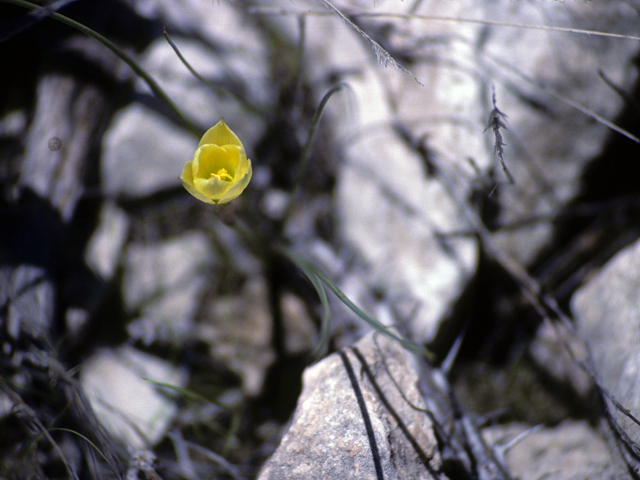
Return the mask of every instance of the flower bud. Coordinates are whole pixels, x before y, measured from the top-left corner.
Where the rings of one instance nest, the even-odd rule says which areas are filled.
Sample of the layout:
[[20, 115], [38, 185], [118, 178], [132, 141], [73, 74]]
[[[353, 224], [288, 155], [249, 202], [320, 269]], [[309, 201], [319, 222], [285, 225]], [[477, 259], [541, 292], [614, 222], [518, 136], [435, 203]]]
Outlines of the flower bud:
[[242, 143], [233, 131], [226, 124], [222, 118], [218, 123], [207, 131], [202, 138], [192, 160], [185, 163], [180, 179], [186, 190], [196, 198], [206, 203], [221, 204], [227, 203], [241, 194], [248, 184], [252, 175], [251, 161], [247, 157]]

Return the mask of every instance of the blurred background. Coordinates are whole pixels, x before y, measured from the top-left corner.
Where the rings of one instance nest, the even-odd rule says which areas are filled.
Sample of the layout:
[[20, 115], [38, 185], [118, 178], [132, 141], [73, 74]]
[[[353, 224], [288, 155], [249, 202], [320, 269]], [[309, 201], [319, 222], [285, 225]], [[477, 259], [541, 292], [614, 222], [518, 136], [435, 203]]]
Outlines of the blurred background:
[[[543, 425], [506, 460], [514, 476], [532, 478], [615, 478], [620, 473], [637, 476], [637, 425], [619, 417], [604, 388], [634, 414], [640, 413], [636, 377], [639, 339], [637, 290], [640, 286], [640, 119], [638, 69], [640, 3], [632, 1], [590, 2], [344, 1], [104, 0], [60, 0], [33, 8], [24, 2], [0, 1], [0, 342], [0, 478], [250, 478], [255, 478], [278, 446], [297, 406], [304, 368], [370, 334], [372, 327], [332, 297], [330, 330], [322, 337], [322, 305], [311, 282], [277, 247], [287, 247], [319, 267], [354, 302], [385, 325], [394, 325], [409, 339], [434, 351], [438, 365], [464, 330], [462, 345], [449, 379], [461, 406], [477, 416], [496, 412], [491, 438]], [[244, 194], [225, 207], [203, 204], [189, 195], [178, 181], [184, 163], [192, 158], [201, 135], [222, 118], [241, 139], [254, 168], [253, 179]], [[105, 37], [149, 76], [143, 77], [91, 32]], [[543, 312], [525, 293], [529, 278], [538, 283]], [[579, 359], [591, 358], [587, 374], [567, 352], [568, 344]], [[563, 317], [549, 311], [545, 298], [556, 299]]]

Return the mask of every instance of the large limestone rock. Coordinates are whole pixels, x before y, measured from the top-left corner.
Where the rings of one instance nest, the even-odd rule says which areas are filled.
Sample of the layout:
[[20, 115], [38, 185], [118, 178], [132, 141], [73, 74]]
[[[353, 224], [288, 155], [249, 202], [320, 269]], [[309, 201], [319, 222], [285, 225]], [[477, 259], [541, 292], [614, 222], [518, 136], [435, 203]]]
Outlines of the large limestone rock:
[[[307, 370], [304, 375], [304, 386], [292, 423], [279, 448], [264, 468], [259, 478], [263, 480], [288, 479], [376, 479], [376, 467], [372, 448], [377, 448], [380, 468], [386, 479], [446, 479], [444, 475], [436, 473], [440, 468], [440, 457], [432, 423], [423, 410], [425, 405], [416, 387], [418, 379], [408, 354], [397, 343], [382, 336], [369, 335], [353, 348], [330, 356]], [[363, 407], [369, 416], [372, 436], [368, 435], [363, 415]], [[358, 402], [357, 389], [361, 392], [364, 407]], [[371, 372], [373, 380], [364, 371]]]
[[[579, 331], [589, 348], [597, 377], [605, 389], [636, 418], [640, 418], [640, 384], [637, 379], [640, 369], [640, 304], [637, 299], [640, 288], [640, 242], [636, 242], [619, 252], [603, 269], [575, 294], [572, 300], [572, 307]], [[624, 436], [637, 445], [640, 440], [640, 426], [614, 405], [611, 399], [606, 399], [609, 414]], [[627, 458], [636, 471], [640, 471], [640, 460], [633, 450], [622, 449]]]

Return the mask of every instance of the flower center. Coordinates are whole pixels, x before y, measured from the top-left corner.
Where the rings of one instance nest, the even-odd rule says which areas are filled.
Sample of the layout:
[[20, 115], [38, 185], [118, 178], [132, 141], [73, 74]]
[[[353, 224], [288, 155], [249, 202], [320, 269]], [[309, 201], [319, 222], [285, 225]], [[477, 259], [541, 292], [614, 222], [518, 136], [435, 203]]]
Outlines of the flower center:
[[215, 176], [221, 180], [226, 181], [232, 181], [233, 177], [229, 174], [225, 168], [221, 168], [215, 173], [211, 173], [210, 176], [211, 178]]

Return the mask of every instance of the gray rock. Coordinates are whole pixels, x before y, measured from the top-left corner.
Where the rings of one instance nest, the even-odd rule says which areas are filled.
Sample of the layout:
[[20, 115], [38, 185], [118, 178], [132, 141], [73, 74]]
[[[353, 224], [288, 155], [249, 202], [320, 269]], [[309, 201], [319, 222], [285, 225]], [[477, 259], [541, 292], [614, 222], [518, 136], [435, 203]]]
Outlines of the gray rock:
[[123, 285], [123, 299], [128, 310], [141, 312], [141, 317], [130, 324], [128, 329], [133, 338], [140, 339], [147, 344], [157, 340], [168, 342], [180, 342], [191, 335], [191, 330], [199, 299], [209, 277], [214, 260], [209, 243], [205, 235], [198, 233], [190, 233], [155, 245], [133, 244], [129, 246], [125, 255], [125, 269]]
[[129, 220], [125, 212], [120, 209], [112, 202], [106, 202], [103, 206], [100, 214], [99, 223], [87, 246], [85, 254], [85, 260], [95, 273], [106, 280], [111, 280], [120, 261], [129, 225]]
[[[262, 390], [266, 372], [275, 359], [272, 343], [272, 324], [267, 295], [267, 285], [262, 277], [258, 276], [248, 281], [238, 295], [221, 296], [210, 300], [205, 307], [205, 317], [197, 324], [196, 337], [210, 345], [210, 353], [213, 358], [223, 362], [240, 376], [244, 393], [248, 396], [257, 396]], [[289, 331], [295, 328], [288, 321]]]
[[185, 162], [191, 160], [198, 144], [198, 140], [157, 113], [138, 104], [133, 104], [117, 113], [103, 139], [103, 144], [101, 170], [104, 194], [110, 198], [135, 198], [150, 195], [159, 191], [180, 185], [179, 177]]
[[[506, 461], [514, 478], [525, 479], [566, 480], [619, 480], [626, 477], [614, 466], [612, 457], [602, 436], [584, 421], [566, 420], [557, 426], [541, 428], [529, 433], [506, 453]], [[507, 427], [488, 427], [485, 432], [485, 438], [491, 443], [515, 437], [529, 427], [512, 423]]]
[[49, 333], [54, 317], [54, 303], [56, 290], [53, 283], [47, 276], [45, 270], [41, 267], [29, 265], [21, 265], [15, 268], [7, 266], [0, 267], [0, 306], [3, 313], [5, 327], [9, 337], [16, 341], [23, 334], [27, 334], [31, 339], [49, 340]]
[[38, 85], [36, 110], [26, 138], [26, 148], [20, 184], [29, 187], [42, 197], [47, 198], [60, 213], [64, 221], [68, 221], [72, 216], [76, 205], [84, 190], [83, 177], [88, 153], [96, 135], [101, 119], [101, 113], [105, 100], [103, 94], [96, 88], [87, 84], [80, 84], [78, 80], [65, 76], [53, 74], [42, 77]]
[[[72, 35], [62, 42], [62, 48], [73, 55], [81, 57], [95, 66], [114, 79], [117, 83], [123, 83], [131, 80], [137, 76], [130, 66], [127, 64], [109, 48], [101, 43], [79, 32], [75, 35]], [[131, 55], [131, 51], [126, 52]]]
[[[589, 348], [596, 374], [602, 386], [616, 398], [635, 418], [640, 418], [640, 383], [637, 378], [640, 373], [640, 304], [637, 299], [640, 288], [640, 241], [622, 250], [611, 259], [604, 268], [573, 296], [571, 306], [579, 332]], [[640, 443], [640, 427], [607, 398], [608, 412], [628, 440], [636, 444]], [[640, 472], [640, 461], [638, 456], [627, 452], [627, 460]]]
[[[187, 51], [184, 56], [194, 69], [208, 78], [214, 80], [216, 75], [224, 72], [224, 82], [217, 82], [219, 87], [227, 88], [231, 86], [245, 90], [249, 101], [254, 104], [266, 104], [270, 102], [269, 82], [269, 51], [257, 28], [253, 28], [245, 16], [242, 6], [223, 2], [203, 3], [198, 0], [187, 0], [177, 3], [171, 0], [145, 1], [133, 4], [137, 12], [146, 17], [156, 19], [191, 37], [195, 36], [201, 38], [211, 48], [203, 51], [204, 45], [191, 42], [191, 54]], [[157, 43], [151, 50], [165, 50], [160, 56], [171, 63], [164, 63], [165, 66], [172, 65], [171, 69], [163, 72], [153, 71], [154, 75], [158, 72], [160, 82], [164, 87], [164, 82], [173, 83], [177, 79], [186, 79], [200, 91], [201, 84], [194, 83], [193, 77], [164, 40], [164, 47]], [[186, 92], [181, 92], [179, 97], [195, 99], [196, 97]], [[237, 128], [235, 122], [228, 122], [233, 128]], [[214, 115], [221, 116], [223, 112], [217, 111]], [[173, 36], [173, 29], [168, 29], [169, 33]]]
[[[553, 326], [546, 320], [539, 327], [534, 338], [529, 347], [529, 352], [533, 360], [550, 374], [556, 381], [571, 385], [572, 389], [583, 399], [592, 391], [593, 383], [588, 374], [578, 366], [569, 354], [563, 341], [568, 343], [571, 350], [578, 358], [582, 359], [586, 358], [586, 350], [580, 339], [564, 325], [558, 322]], [[561, 335], [562, 342], [558, 336]]]
[[[244, 103], [239, 101], [229, 93], [231, 87], [237, 87], [242, 80], [246, 80], [248, 72], [241, 72], [234, 80], [229, 79], [230, 72], [228, 62], [217, 57], [215, 50], [203, 43], [178, 37], [171, 38], [182, 55], [196, 72], [210, 83], [206, 83], [194, 76], [187, 68], [164, 38], [159, 39], [150, 45], [141, 58], [140, 62], [187, 117], [202, 128], [202, 134], [222, 118], [238, 134], [247, 150], [255, 143], [263, 128], [262, 118], [253, 115]], [[135, 87], [141, 92], [149, 92], [149, 87], [139, 78]], [[224, 53], [235, 48], [224, 43], [219, 50]], [[252, 54], [246, 51], [236, 57], [246, 58]], [[248, 150], [249, 159], [253, 158], [252, 152]]]
[[[225, 108], [220, 106], [213, 88], [195, 77], [181, 61], [173, 49], [164, 38], [160, 38], [150, 45], [140, 60], [146, 70], [150, 72], [162, 88], [187, 116], [207, 128], [217, 122], [216, 115], [227, 115]], [[212, 51], [202, 43], [179, 38], [171, 38], [183, 56], [199, 74], [213, 82], [220, 82], [224, 75], [221, 64], [216, 62]], [[149, 91], [148, 86], [140, 79], [137, 83], [137, 89], [141, 91]]]
[[95, 353], [84, 362], [80, 382], [98, 418], [113, 436], [132, 449], [138, 449], [153, 445], [161, 439], [177, 412], [177, 406], [167, 395], [171, 390], [160, 391], [152, 382], [158, 382], [181, 388], [185, 386], [187, 379], [186, 373], [165, 361], [129, 347], [125, 346], [112, 350], [102, 350]]
[[[376, 479], [376, 474], [371, 445], [357, 398], [341, 355], [334, 354], [305, 370], [303, 391], [289, 429], [276, 452], [267, 463], [259, 476], [259, 480], [282, 479]], [[424, 411], [425, 405], [416, 387], [418, 379], [409, 355], [396, 343], [381, 335], [375, 338], [371, 334], [357, 344], [355, 349], [343, 351], [350, 364], [365, 403], [380, 458], [380, 467], [385, 479], [446, 479], [444, 475], [436, 473], [440, 467], [440, 456], [432, 425]], [[363, 365], [355, 353], [356, 348], [372, 374], [377, 386], [375, 388], [363, 372]], [[380, 391], [386, 400], [381, 400]]]
[[[493, 28], [485, 52], [491, 74], [502, 78], [497, 80], [498, 106], [506, 114], [509, 131], [505, 132], [506, 160], [516, 182], [514, 186], [499, 189], [501, 209], [498, 222], [505, 225], [538, 215], [551, 217], [581, 191], [581, 174], [589, 163], [602, 152], [605, 143], [613, 136], [620, 135], [575, 107], [571, 102], [589, 110], [609, 121], [615, 121], [624, 104], [622, 99], [598, 74], [599, 69], [622, 90], [632, 90], [638, 76], [632, 60], [638, 53], [638, 43], [632, 40], [516, 29]], [[508, 22], [549, 24], [548, 19], [553, 17], [553, 25], [608, 31], [608, 25], [616, 25], [616, 33], [635, 35], [632, 17], [638, 14], [630, 3], [622, 2], [611, 5], [587, 3], [550, 4], [534, 12], [521, 3], [515, 16], [510, 12]], [[495, 236], [499, 246], [522, 263], [528, 263], [552, 237], [553, 228], [547, 220], [501, 231]], [[539, 108], [531, 108], [537, 102]]]
[[[387, 326], [393, 326], [406, 312], [398, 308], [400, 303], [396, 297], [392, 303], [388, 298], [377, 298], [372, 294], [371, 285], [368, 281], [366, 268], [361, 265], [352, 265], [346, 272], [344, 266], [347, 260], [344, 256], [340, 257], [331, 245], [319, 239], [315, 239], [304, 246], [309, 260], [324, 272], [348, 298], [381, 324]], [[349, 308], [332, 295], [328, 295], [332, 311], [330, 326], [335, 344], [335, 348], [347, 348], [369, 333], [373, 332], [374, 328], [358, 316]], [[411, 302], [410, 308], [415, 308], [417, 303]]]

